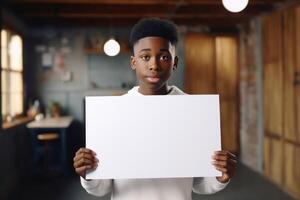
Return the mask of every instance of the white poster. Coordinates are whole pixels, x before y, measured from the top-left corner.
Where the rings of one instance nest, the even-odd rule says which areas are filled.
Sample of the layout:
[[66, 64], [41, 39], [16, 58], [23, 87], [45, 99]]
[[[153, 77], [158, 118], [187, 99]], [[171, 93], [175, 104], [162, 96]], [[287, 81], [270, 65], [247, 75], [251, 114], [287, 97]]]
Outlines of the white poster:
[[221, 150], [220, 118], [219, 99], [219, 95], [165, 95], [159, 96], [138, 96], [86, 97], [86, 147], [93, 150], [97, 153], [97, 157], [100, 161], [97, 169], [89, 172], [86, 177], [90, 179], [156, 178], [187, 177], [208, 177], [219, 176], [222, 174], [217, 171], [211, 163], [213, 151]]

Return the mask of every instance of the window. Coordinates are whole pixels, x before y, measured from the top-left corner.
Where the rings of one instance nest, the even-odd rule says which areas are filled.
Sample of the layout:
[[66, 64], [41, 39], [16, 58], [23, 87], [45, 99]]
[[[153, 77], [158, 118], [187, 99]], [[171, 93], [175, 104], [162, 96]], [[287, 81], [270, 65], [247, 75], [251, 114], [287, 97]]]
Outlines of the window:
[[1, 32], [1, 86], [2, 110], [2, 117], [4, 123], [22, 114], [23, 112], [23, 51], [22, 38], [18, 35], [8, 30], [3, 29]]

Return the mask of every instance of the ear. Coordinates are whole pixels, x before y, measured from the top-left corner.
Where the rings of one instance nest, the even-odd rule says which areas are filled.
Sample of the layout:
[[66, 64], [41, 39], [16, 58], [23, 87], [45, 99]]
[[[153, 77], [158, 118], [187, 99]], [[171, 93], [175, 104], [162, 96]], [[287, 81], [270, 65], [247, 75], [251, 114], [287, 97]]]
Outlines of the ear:
[[135, 66], [136, 62], [135, 58], [133, 55], [132, 57], [131, 55], [130, 60], [131, 69], [134, 70], [137, 68]]
[[178, 56], [175, 56], [174, 60], [173, 69], [174, 70], [176, 70], [178, 65]]

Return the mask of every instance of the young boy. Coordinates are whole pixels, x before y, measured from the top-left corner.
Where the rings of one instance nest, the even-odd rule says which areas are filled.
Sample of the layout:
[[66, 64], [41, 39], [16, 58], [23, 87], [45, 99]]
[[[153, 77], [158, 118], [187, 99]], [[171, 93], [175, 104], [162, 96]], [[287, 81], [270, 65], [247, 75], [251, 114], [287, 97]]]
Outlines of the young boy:
[[[212, 163], [216, 169], [222, 172], [222, 177], [175, 178], [149, 179], [133, 179], [111, 180], [85, 180], [86, 169], [87, 170], [97, 167], [99, 161], [93, 151], [85, 148], [80, 148], [77, 152], [74, 158], [74, 167], [76, 171], [81, 177], [81, 184], [88, 193], [98, 196], [103, 196], [111, 191], [111, 199], [117, 200], [191, 200], [192, 191], [202, 194], [211, 194], [223, 190], [235, 172], [236, 168], [236, 157], [228, 151], [215, 151], [212, 157]], [[131, 62], [131, 68], [136, 71], [136, 75], [140, 85], [130, 90], [126, 95], [183, 95], [186, 94], [174, 86], [168, 86], [167, 82], [173, 71], [177, 68], [178, 58], [175, 53], [175, 49], [178, 38], [177, 30], [174, 24], [166, 20], [154, 19], [141, 19], [133, 28], [130, 37], [130, 43], [132, 51]], [[101, 160], [99, 166], [101, 169]]]

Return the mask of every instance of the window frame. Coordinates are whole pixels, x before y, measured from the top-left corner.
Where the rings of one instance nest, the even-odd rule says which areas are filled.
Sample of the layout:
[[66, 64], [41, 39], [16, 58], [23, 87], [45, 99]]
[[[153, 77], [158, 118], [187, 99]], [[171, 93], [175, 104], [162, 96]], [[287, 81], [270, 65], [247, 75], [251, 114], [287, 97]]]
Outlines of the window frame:
[[[1, 22], [1, 15], [0, 18], [0, 31], [5, 30], [9, 32], [13, 35], [17, 35], [21, 38], [22, 42], [22, 70], [20, 71], [12, 69], [6, 69], [2, 68], [2, 63], [0, 62], [0, 91], [2, 95], [2, 71], [7, 70], [5, 71], [12, 72], [16, 72], [21, 73], [22, 81], [22, 113], [15, 115], [13, 119], [9, 122], [4, 120], [2, 114], [2, 96], [1, 94], [0, 103], [0, 114], [1, 112], [0, 119], [0, 124], [1, 122], [0, 130], [3, 130], [11, 128], [29, 121], [33, 119], [31, 118], [26, 116], [25, 113], [26, 92], [25, 91], [25, 80], [24, 53], [24, 34], [10, 26], [4, 25]], [[2, 42], [0, 38], [0, 60], [2, 59]]]

